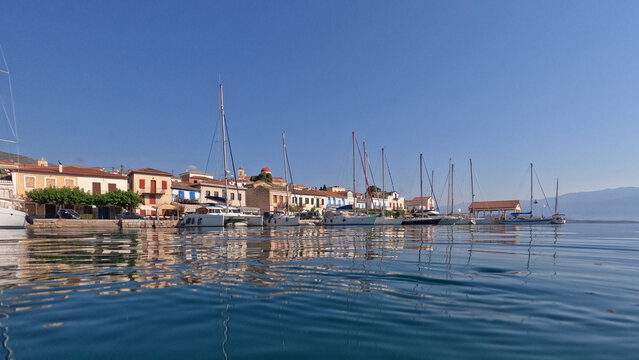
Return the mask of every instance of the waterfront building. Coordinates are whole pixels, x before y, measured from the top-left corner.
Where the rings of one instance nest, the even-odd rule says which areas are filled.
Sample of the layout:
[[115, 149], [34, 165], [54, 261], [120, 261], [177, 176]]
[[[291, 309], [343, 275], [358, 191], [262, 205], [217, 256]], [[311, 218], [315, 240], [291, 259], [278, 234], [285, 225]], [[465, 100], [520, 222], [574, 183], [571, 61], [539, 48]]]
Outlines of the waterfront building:
[[[12, 171], [11, 177], [13, 185], [13, 193], [17, 198], [26, 200], [25, 205], [26, 210], [31, 216], [38, 217], [55, 218], [58, 206], [54, 204], [37, 204], [33, 202], [29, 202], [26, 196], [26, 192], [47, 187], [61, 188], [65, 187], [72, 188], [78, 187], [82, 190], [91, 194], [100, 194], [117, 190], [126, 191], [128, 188], [126, 176], [110, 173], [101, 168], [95, 167], [85, 167], [73, 165], [60, 165], [56, 167], [46, 166], [36, 166], [28, 165]], [[80, 212], [87, 217], [109, 217], [113, 215], [108, 213], [109, 210], [103, 210], [107, 213], [98, 213], [98, 208], [88, 207], [83, 207]]]
[[[281, 185], [276, 185], [262, 181], [257, 181], [248, 184], [246, 192], [247, 200], [247, 205], [251, 207], [259, 208], [261, 212], [280, 210], [285, 210], [289, 199], [287, 196], [286, 187]], [[288, 196], [292, 195], [289, 188], [289, 192]], [[294, 205], [292, 201], [290, 205]]]
[[173, 174], [151, 168], [143, 168], [129, 171], [128, 176], [129, 188], [142, 197], [143, 203], [134, 210], [141, 215], [154, 216], [167, 216], [176, 214], [177, 207], [171, 203], [172, 199], [170, 186], [172, 181]]
[[404, 201], [405, 205], [405, 208], [410, 211], [427, 211], [434, 210], [435, 206], [433, 197], [425, 197], [421, 198], [419, 197], [415, 197], [411, 200]]
[[471, 203], [468, 208], [469, 212], [473, 218], [481, 218], [495, 220], [502, 220], [510, 213], [517, 213], [521, 212], [521, 205], [519, 200], [504, 200], [500, 201], [483, 201]]

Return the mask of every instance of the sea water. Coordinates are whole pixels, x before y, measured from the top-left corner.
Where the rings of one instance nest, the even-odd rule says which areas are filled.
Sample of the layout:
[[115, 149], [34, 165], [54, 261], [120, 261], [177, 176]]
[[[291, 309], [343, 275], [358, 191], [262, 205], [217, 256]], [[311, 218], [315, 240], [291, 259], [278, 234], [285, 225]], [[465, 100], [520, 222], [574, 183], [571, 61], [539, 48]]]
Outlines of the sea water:
[[23, 231], [0, 231], [0, 333], [4, 358], [17, 359], [524, 359], [639, 359], [639, 224], [568, 224], [560, 225], [365, 227], [322, 227], [213, 229], [187, 232], [168, 230], [38, 233]]

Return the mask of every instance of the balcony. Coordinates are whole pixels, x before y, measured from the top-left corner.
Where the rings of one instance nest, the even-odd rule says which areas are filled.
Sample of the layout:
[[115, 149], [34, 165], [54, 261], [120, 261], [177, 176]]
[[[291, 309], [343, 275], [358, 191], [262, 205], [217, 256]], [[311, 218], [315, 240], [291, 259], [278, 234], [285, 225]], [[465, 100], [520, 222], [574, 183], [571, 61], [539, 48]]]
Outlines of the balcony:
[[153, 190], [149, 188], [144, 188], [146, 189], [140, 189], [138, 190], [138, 194], [143, 195], [163, 195], [165, 194], [170, 190], [166, 189], [157, 189]]

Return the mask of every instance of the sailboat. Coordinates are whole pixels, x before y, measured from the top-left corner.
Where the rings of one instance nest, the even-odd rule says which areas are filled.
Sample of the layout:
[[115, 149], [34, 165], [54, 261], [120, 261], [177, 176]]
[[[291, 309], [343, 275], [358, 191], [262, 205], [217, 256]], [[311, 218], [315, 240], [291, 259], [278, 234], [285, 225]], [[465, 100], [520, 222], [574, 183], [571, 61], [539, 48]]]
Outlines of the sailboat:
[[453, 213], [454, 203], [454, 189], [453, 191], [454, 185], [454, 164], [450, 163], [449, 166], [448, 196], [448, 202], [447, 206], [448, 214], [441, 216], [441, 219], [438, 225], [453, 225], [460, 221], [461, 217], [456, 215]]
[[[530, 211], [523, 213], [510, 213], [511, 217], [501, 220], [501, 223], [511, 224], [514, 223], [518, 224], [523, 223], [550, 223], [552, 219], [545, 217], [533, 217], [533, 207], [534, 203], [533, 196], [533, 165], [534, 164], [530, 163], [531, 188], [530, 197]], [[521, 215], [528, 215], [527, 217]]]
[[472, 159], [469, 159], [470, 168], [471, 188], [471, 199], [470, 210], [467, 217], [462, 218], [454, 225], [473, 225], [482, 220], [484, 220], [480, 218], [473, 218], [474, 212], [473, 205], [475, 196], [474, 191], [473, 168], [472, 163]]
[[263, 217], [259, 214], [249, 213], [240, 207], [230, 207], [228, 201], [229, 187], [228, 178], [229, 172], [227, 168], [227, 136], [223, 102], [223, 86], [221, 82], [219, 85], [220, 95], [220, 103], [221, 121], [222, 125], [224, 176], [225, 190], [223, 199], [224, 205], [216, 204], [201, 207], [195, 213], [186, 215], [180, 224], [180, 226], [188, 228], [195, 227], [217, 227], [231, 225], [238, 225], [259, 226], [263, 226]]
[[286, 150], [285, 135], [282, 131], [283, 156], [284, 162], [284, 178], [286, 190], [286, 211], [277, 211], [269, 213], [264, 215], [264, 225], [273, 226], [295, 226], [299, 225], [300, 220], [299, 215], [290, 215], [290, 206], [289, 187], [287, 167], [288, 163], [287, 151]]
[[411, 218], [404, 218], [401, 225], [434, 225], [438, 224], [441, 220], [441, 216], [429, 216], [428, 214], [424, 215], [423, 192], [423, 177], [422, 172], [423, 154], [420, 154], [419, 162], [420, 172], [420, 212], [419, 216], [415, 216]]
[[[25, 212], [17, 209], [22, 200], [17, 199], [10, 193], [5, 197], [0, 198], [0, 228], [25, 228], [27, 224], [33, 224], [33, 218]], [[0, 139], [1, 142], [18, 144], [17, 129], [16, 127], [11, 125], [10, 112], [13, 116], [13, 120], [15, 124], [15, 114], [12, 109], [9, 111], [5, 108], [3, 112], [10, 123], [10, 127], [14, 133], [15, 140], [9, 139]], [[0, 68], [0, 74], [6, 75], [10, 85], [11, 83], [11, 77], [1, 46], [0, 49], [0, 54], [4, 63], [4, 69]], [[13, 103], [13, 95], [10, 90], [10, 99], [12, 105]]]
[[[402, 215], [397, 218], [390, 216], [386, 216], [386, 199], [382, 199], [381, 213], [375, 220], [375, 225], [401, 225], [403, 221]], [[382, 193], [384, 197], [386, 197], [385, 186], [385, 159], [384, 148], [382, 148]]]
[[557, 181], [556, 188], [555, 209], [554, 213], [552, 216], [551, 224], [564, 224], [566, 223], [566, 219], [564, 214], [560, 214], [558, 211], [558, 178]]
[[325, 212], [324, 217], [324, 225], [328, 226], [349, 225], [375, 225], [376, 217], [369, 216], [367, 213], [360, 213], [356, 211], [357, 207], [356, 184], [356, 167], [355, 146], [356, 142], [355, 137], [355, 132], [352, 132], [353, 156], [353, 203], [351, 211], [346, 211], [346, 209], [339, 209], [334, 212]]

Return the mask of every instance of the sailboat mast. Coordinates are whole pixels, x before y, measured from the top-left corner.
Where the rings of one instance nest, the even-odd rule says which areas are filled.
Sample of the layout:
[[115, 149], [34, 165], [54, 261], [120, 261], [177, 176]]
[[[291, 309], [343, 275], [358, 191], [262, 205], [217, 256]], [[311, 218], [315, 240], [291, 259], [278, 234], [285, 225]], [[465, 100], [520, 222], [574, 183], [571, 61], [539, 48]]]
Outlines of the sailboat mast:
[[470, 164], [470, 168], [471, 186], [471, 212], [473, 215], [471, 216], [474, 216], [474, 196], [475, 198], [474, 189], [473, 169], [472, 164], [472, 159], [469, 159]]
[[355, 158], [356, 160], [355, 153], [355, 133], [353, 130], [352, 135], [352, 144], [353, 150], [352, 148], [353, 154], [353, 188], [352, 186], [353, 193], [353, 197], [354, 201], [353, 206], [354, 204], [353, 210], [355, 210], [357, 201], [356, 194], [356, 163]]
[[419, 165], [420, 171], [420, 210], [423, 217], [423, 187], [422, 168], [422, 162], [423, 154], [420, 153]]
[[446, 208], [447, 206], [447, 212], [450, 212], [451, 194], [451, 160], [449, 157], [449, 170], [447, 186], [447, 203]]
[[452, 215], [454, 211], [453, 212], [454, 204], [454, 164], [451, 164], [451, 205], [449, 209], [451, 209], [449, 211], [450, 215]]
[[533, 204], [533, 163], [530, 163], [530, 167], [531, 185], [530, 202], [530, 206], [531, 216], [532, 218]]
[[[369, 204], [366, 198], [368, 196], [370, 189], [368, 188], [367, 173], [367, 167], [368, 161], [366, 149], [366, 144], [364, 140], [363, 142], [363, 149], [364, 155], [363, 153], [364, 159], [364, 176], [367, 184], [364, 195], [366, 212], [368, 213], [369, 208]], [[373, 202], [372, 196], [370, 200], [372, 204], [372, 200]]]
[[555, 214], [558, 214], [558, 179], [557, 177], [556, 187], [556, 191], [555, 208]]
[[282, 134], [283, 149], [284, 171], [284, 176], [286, 191], [286, 214], [288, 214], [290, 210], [290, 205], [288, 188], [289, 188], [287, 168], [287, 158], [286, 151], [285, 138], [285, 134], [283, 131]]
[[384, 157], [384, 148], [380, 149], [382, 150], [382, 216], [385, 216], [385, 200], [386, 196], [385, 191], [385, 176]]
[[229, 205], [228, 200], [229, 196], [228, 189], [228, 175], [229, 173], [227, 169], [227, 159], [226, 140], [227, 142], [226, 135], [226, 129], [224, 109], [223, 102], [223, 86], [221, 81], [219, 85], [220, 93], [220, 106], [222, 127], [223, 145], [223, 158], [224, 172], [225, 194], [225, 204], [227, 212], [228, 212]]

